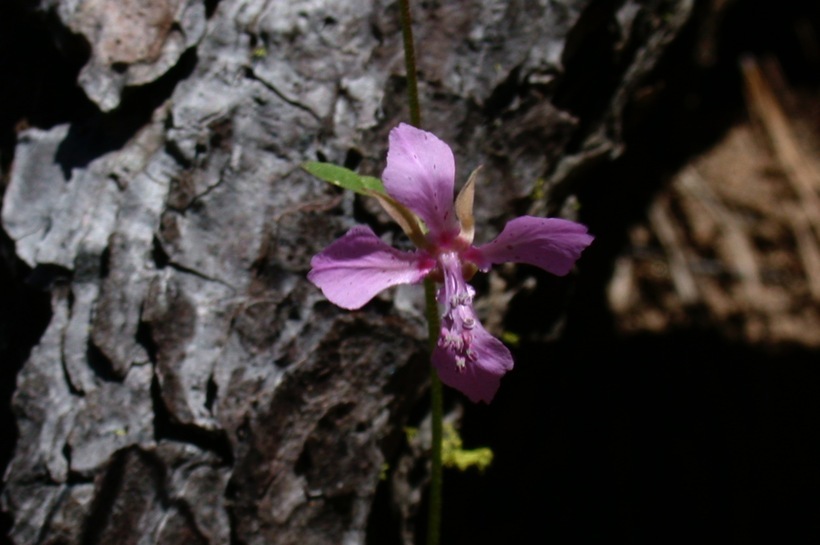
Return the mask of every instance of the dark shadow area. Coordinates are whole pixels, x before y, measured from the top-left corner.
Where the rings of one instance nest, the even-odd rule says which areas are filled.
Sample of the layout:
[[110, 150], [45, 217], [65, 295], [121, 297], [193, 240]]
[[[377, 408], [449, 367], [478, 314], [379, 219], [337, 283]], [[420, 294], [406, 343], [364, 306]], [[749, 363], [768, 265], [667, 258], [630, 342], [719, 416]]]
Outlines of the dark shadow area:
[[[15, 425], [11, 404], [17, 374], [29, 356], [32, 347], [36, 345], [52, 317], [49, 293], [25, 281], [31, 270], [15, 256], [13, 243], [1, 229], [0, 232], [0, 469], [4, 475], [6, 467], [12, 456], [18, 433]], [[0, 513], [0, 544], [7, 544], [6, 535], [11, 526], [11, 520], [7, 513]]]
[[[0, 89], [0, 186], [5, 187], [5, 175], [11, 163], [18, 132], [32, 126], [48, 128], [81, 114], [82, 92], [72, 83], [87, 54], [80, 44], [67, 37], [63, 46], [69, 57], [59, 53], [47, 21], [14, 2], [0, 2], [0, 73], [4, 76]], [[39, 269], [36, 274], [15, 255], [13, 242], [0, 228], [0, 467], [3, 473], [12, 456], [17, 434], [11, 403], [17, 374], [42, 335], [51, 318], [49, 286], [58, 271]], [[8, 514], [0, 512], [0, 545], [8, 543], [7, 535], [12, 522]]]
[[580, 126], [569, 149], [577, 150], [583, 138], [588, 136], [588, 122], [599, 120], [609, 106], [609, 102], [622, 78], [623, 73], [632, 61], [635, 47], [627, 43], [622, 51], [618, 51], [617, 42], [619, 33], [615, 17], [620, 3], [610, 0], [600, 0], [588, 4], [581, 14], [578, 21], [567, 37], [562, 59], [565, 71], [557, 86], [552, 100], [555, 106], [578, 117]]
[[509, 375], [492, 406], [472, 406], [462, 433], [467, 445], [491, 445], [497, 457], [485, 476], [447, 472], [444, 543], [529, 543], [534, 535], [543, 543], [810, 543], [820, 538], [820, 500], [815, 493], [820, 485], [820, 440], [815, 432], [820, 403], [816, 392], [820, 377], [816, 353], [794, 348], [768, 353], [747, 346], [728, 343], [708, 331], [691, 330], [617, 340], [595, 332], [554, 344], [522, 346], [517, 352], [517, 371]]
[[72, 124], [66, 137], [57, 149], [56, 160], [61, 166], [66, 180], [70, 179], [72, 169], [84, 167], [101, 155], [119, 149], [142, 128], [149, 122], [153, 113], [172, 93], [177, 83], [190, 75], [196, 65], [197, 59], [196, 50], [192, 48], [182, 54], [176, 65], [155, 81], [141, 86], [127, 88], [123, 91], [121, 102], [118, 108], [110, 112], [104, 113], [93, 107], [89, 116]]
[[[85, 95], [76, 82], [80, 70], [89, 58], [89, 47], [83, 38], [71, 34], [56, 21], [53, 14], [37, 13], [10, 0], [0, 4], [0, 70], [5, 80], [0, 89], [0, 169], [5, 172], [11, 163], [18, 133], [28, 127], [49, 128], [62, 123], [71, 123], [67, 137], [58, 149], [56, 160], [62, 167], [66, 181], [70, 178], [72, 168], [84, 167], [97, 157], [122, 147], [150, 118], [155, 109], [169, 97], [177, 83], [188, 76], [196, 66], [196, 52], [193, 48], [185, 52], [171, 69], [154, 82], [124, 89], [120, 106], [112, 112], [103, 113]], [[211, 1], [207, 3], [213, 10], [219, 2]]]
[[209, 431], [195, 425], [179, 422], [170, 412], [163, 401], [161, 388], [156, 374], [152, 381], [151, 388], [154, 416], [154, 437], [157, 442], [164, 440], [174, 441], [194, 445], [202, 450], [214, 453], [219, 458], [221, 463], [227, 466], [233, 465], [234, 459], [232, 448], [226, 432], [222, 430]]
[[77, 74], [89, 55], [87, 44], [83, 40], [60, 32], [52, 19], [36, 13], [12, 0], [0, 2], [0, 72], [3, 76], [3, 84], [0, 89], [0, 172], [6, 172], [11, 162], [18, 132], [32, 126], [47, 129], [58, 124], [81, 119], [91, 113], [93, 107], [76, 84]]
[[443, 543], [480, 545], [502, 543], [813, 543], [820, 539], [820, 442], [817, 432], [820, 409], [820, 353], [797, 346], [761, 347], [732, 342], [695, 316], [692, 328], [657, 335], [617, 336], [605, 294], [614, 259], [626, 244], [628, 228], [642, 219], [653, 196], [685, 161], [714, 144], [734, 122], [746, 116], [738, 63], [742, 54], [772, 55], [781, 61], [787, 80], [798, 86], [816, 87], [820, 81], [817, 59], [806, 57], [796, 29], [810, 23], [812, 32], [820, 30], [820, 5], [736, 2], [724, 13], [711, 45], [712, 65], [696, 62], [694, 52], [703, 39], [697, 19], [675, 44], [647, 84], [648, 94], [631, 104], [625, 130], [628, 147], [622, 159], [586, 174], [580, 184], [581, 219], [597, 237], [582, 259], [573, 287], [562, 279], [539, 277], [538, 292], [512, 300], [506, 325], [515, 332], [545, 334], [554, 320], [548, 307], [561, 304], [571, 289], [570, 317], [560, 342], [523, 344], [513, 351], [517, 368], [506, 376], [492, 406], [465, 404], [467, 410], [462, 432], [466, 447], [491, 446], [497, 458], [486, 474], [446, 472]]

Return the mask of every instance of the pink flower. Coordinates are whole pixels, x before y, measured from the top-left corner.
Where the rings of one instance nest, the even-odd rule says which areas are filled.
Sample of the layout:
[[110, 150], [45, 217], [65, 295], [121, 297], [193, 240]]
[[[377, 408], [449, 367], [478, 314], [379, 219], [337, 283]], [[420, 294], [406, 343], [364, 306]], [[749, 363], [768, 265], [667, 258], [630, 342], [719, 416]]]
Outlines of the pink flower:
[[318, 287], [331, 302], [346, 309], [359, 309], [383, 289], [394, 285], [419, 282], [429, 275], [442, 283], [437, 295], [441, 310], [441, 334], [432, 359], [442, 381], [466, 394], [473, 401], [490, 402], [498, 389], [501, 377], [514, 366], [511, 354], [504, 344], [486, 331], [478, 320], [472, 304], [475, 292], [467, 282], [477, 270], [488, 271], [492, 265], [505, 262], [529, 263], [557, 275], [567, 274], [593, 238], [581, 224], [561, 219], [524, 216], [510, 220], [495, 240], [483, 245], [473, 246], [473, 200], [475, 172], [454, 201], [455, 164], [451, 148], [433, 134], [402, 123], [390, 132], [387, 165], [382, 176], [387, 196], [375, 195], [418, 247], [415, 252], [404, 252], [390, 247], [365, 226], [356, 226], [312, 259], [308, 279]]

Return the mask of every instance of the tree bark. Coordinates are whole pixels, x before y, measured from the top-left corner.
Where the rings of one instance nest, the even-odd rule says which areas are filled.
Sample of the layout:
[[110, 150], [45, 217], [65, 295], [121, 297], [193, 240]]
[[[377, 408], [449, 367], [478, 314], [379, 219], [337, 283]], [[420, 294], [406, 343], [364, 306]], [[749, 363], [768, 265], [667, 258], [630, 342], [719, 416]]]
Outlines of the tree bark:
[[[66, 57], [82, 67], [75, 79], [83, 91], [60, 123], [23, 128], [16, 136], [1, 219], [18, 258], [48, 286], [51, 317], [18, 375], [12, 406], [19, 436], [5, 475], [3, 509], [13, 517], [13, 543], [364, 544], [370, 510], [385, 464], [396, 459], [407, 419], [425, 393], [427, 372], [419, 288], [398, 289], [353, 314], [334, 308], [305, 279], [311, 256], [357, 222], [368, 221], [395, 235], [386, 218], [368, 204], [312, 178], [298, 167], [303, 160], [328, 160], [378, 176], [383, 167], [388, 130], [407, 117], [397, 4], [388, 1], [136, 0], [40, 0], [33, 13], [13, 12], [18, 17], [40, 17]], [[488, 240], [515, 211], [570, 216], [578, 172], [619, 155], [624, 107], [691, 15], [692, 1], [652, 3], [575, 0], [500, 3], [477, 0], [414, 4], [424, 125], [454, 147], [461, 184], [474, 167], [485, 164], [475, 200], [479, 239]]]

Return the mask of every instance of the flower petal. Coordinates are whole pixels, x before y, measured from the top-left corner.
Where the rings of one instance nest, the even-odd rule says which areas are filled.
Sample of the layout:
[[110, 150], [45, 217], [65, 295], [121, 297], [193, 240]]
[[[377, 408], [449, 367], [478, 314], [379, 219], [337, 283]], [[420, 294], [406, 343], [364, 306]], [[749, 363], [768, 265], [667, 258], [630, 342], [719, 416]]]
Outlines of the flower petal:
[[443, 383], [462, 392], [473, 402], [491, 402], [500, 385], [500, 379], [505, 373], [513, 368], [513, 360], [509, 351], [503, 343], [488, 333], [477, 321], [473, 331], [473, 337], [471, 347], [475, 354], [475, 360], [460, 367], [455, 361], [456, 355], [451, 351], [438, 345], [433, 354], [432, 360]]
[[331, 302], [343, 308], [351, 310], [360, 308], [381, 291], [391, 286], [406, 283], [416, 283], [422, 280], [435, 265], [434, 261], [425, 254], [404, 252], [394, 249], [377, 237], [368, 226], [355, 226], [312, 259], [308, 279], [319, 288]]
[[500, 341], [489, 334], [480, 323], [473, 307], [474, 290], [464, 280], [461, 260], [456, 252], [444, 252], [437, 257], [444, 281], [437, 298], [443, 309], [441, 321], [441, 334], [433, 355], [433, 361], [443, 382], [465, 393], [473, 402], [484, 401], [489, 403], [498, 389], [502, 375], [513, 367], [513, 360], [508, 350]]
[[567, 274], [572, 268], [584, 249], [591, 244], [594, 238], [583, 224], [557, 218], [540, 218], [529, 216], [523, 216], [512, 220], [506, 224], [502, 231], [496, 239], [484, 245], [470, 249], [464, 257], [473, 262], [483, 271], [488, 270], [492, 264], [507, 262], [525, 263], [534, 265], [559, 276]]
[[459, 228], [453, 208], [455, 169], [454, 157], [449, 146], [434, 135], [406, 124], [401, 124], [390, 131], [387, 164], [382, 176], [385, 189], [390, 196], [417, 214], [427, 225], [434, 237], [446, 234], [457, 233]]

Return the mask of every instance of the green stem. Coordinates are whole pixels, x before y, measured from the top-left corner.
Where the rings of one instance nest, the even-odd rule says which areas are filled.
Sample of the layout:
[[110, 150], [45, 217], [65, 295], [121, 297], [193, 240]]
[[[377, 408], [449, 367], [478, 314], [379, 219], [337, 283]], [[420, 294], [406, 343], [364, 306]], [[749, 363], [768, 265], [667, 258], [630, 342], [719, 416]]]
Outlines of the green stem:
[[[438, 545], [440, 541], [440, 533], [442, 513], [442, 483], [443, 479], [442, 462], [442, 446], [443, 434], [442, 430], [443, 416], [443, 387], [435, 369], [431, 364], [430, 369], [431, 391], [431, 479], [429, 499], [427, 545]], [[429, 278], [424, 281], [429, 345], [431, 354], [435, 350], [439, 335], [440, 323], [436, 298], [436, 290], [435, 283]]]
[[411, 124], [419, 128], [421, 125], [421, 119], [418, 94], [415, 53], [412, 29], [412, 23], [409, 4], [409, 0], [400, 0], [401, 23], [405, 57], [405, 62], [407, 77], [407, 93], [410, 112], [410, 118]]
[[[431, 364], [431, 427], [432, 431], [431, 446], [431, 480], [429, 498], [427, 545], [439, 545], [442, 507], [442, 433], [443, 411], [443, 387], [435, 369]], [[411, 124], [421, 129], [421, 122], [415, 54], [409, 0], [399, 0], [407, 79], [407, 92]], [[430, 354], [435, 350], [440, 332], [440, 325], [436, 295], [436, 285], [429, 277], [424, 283]]]

